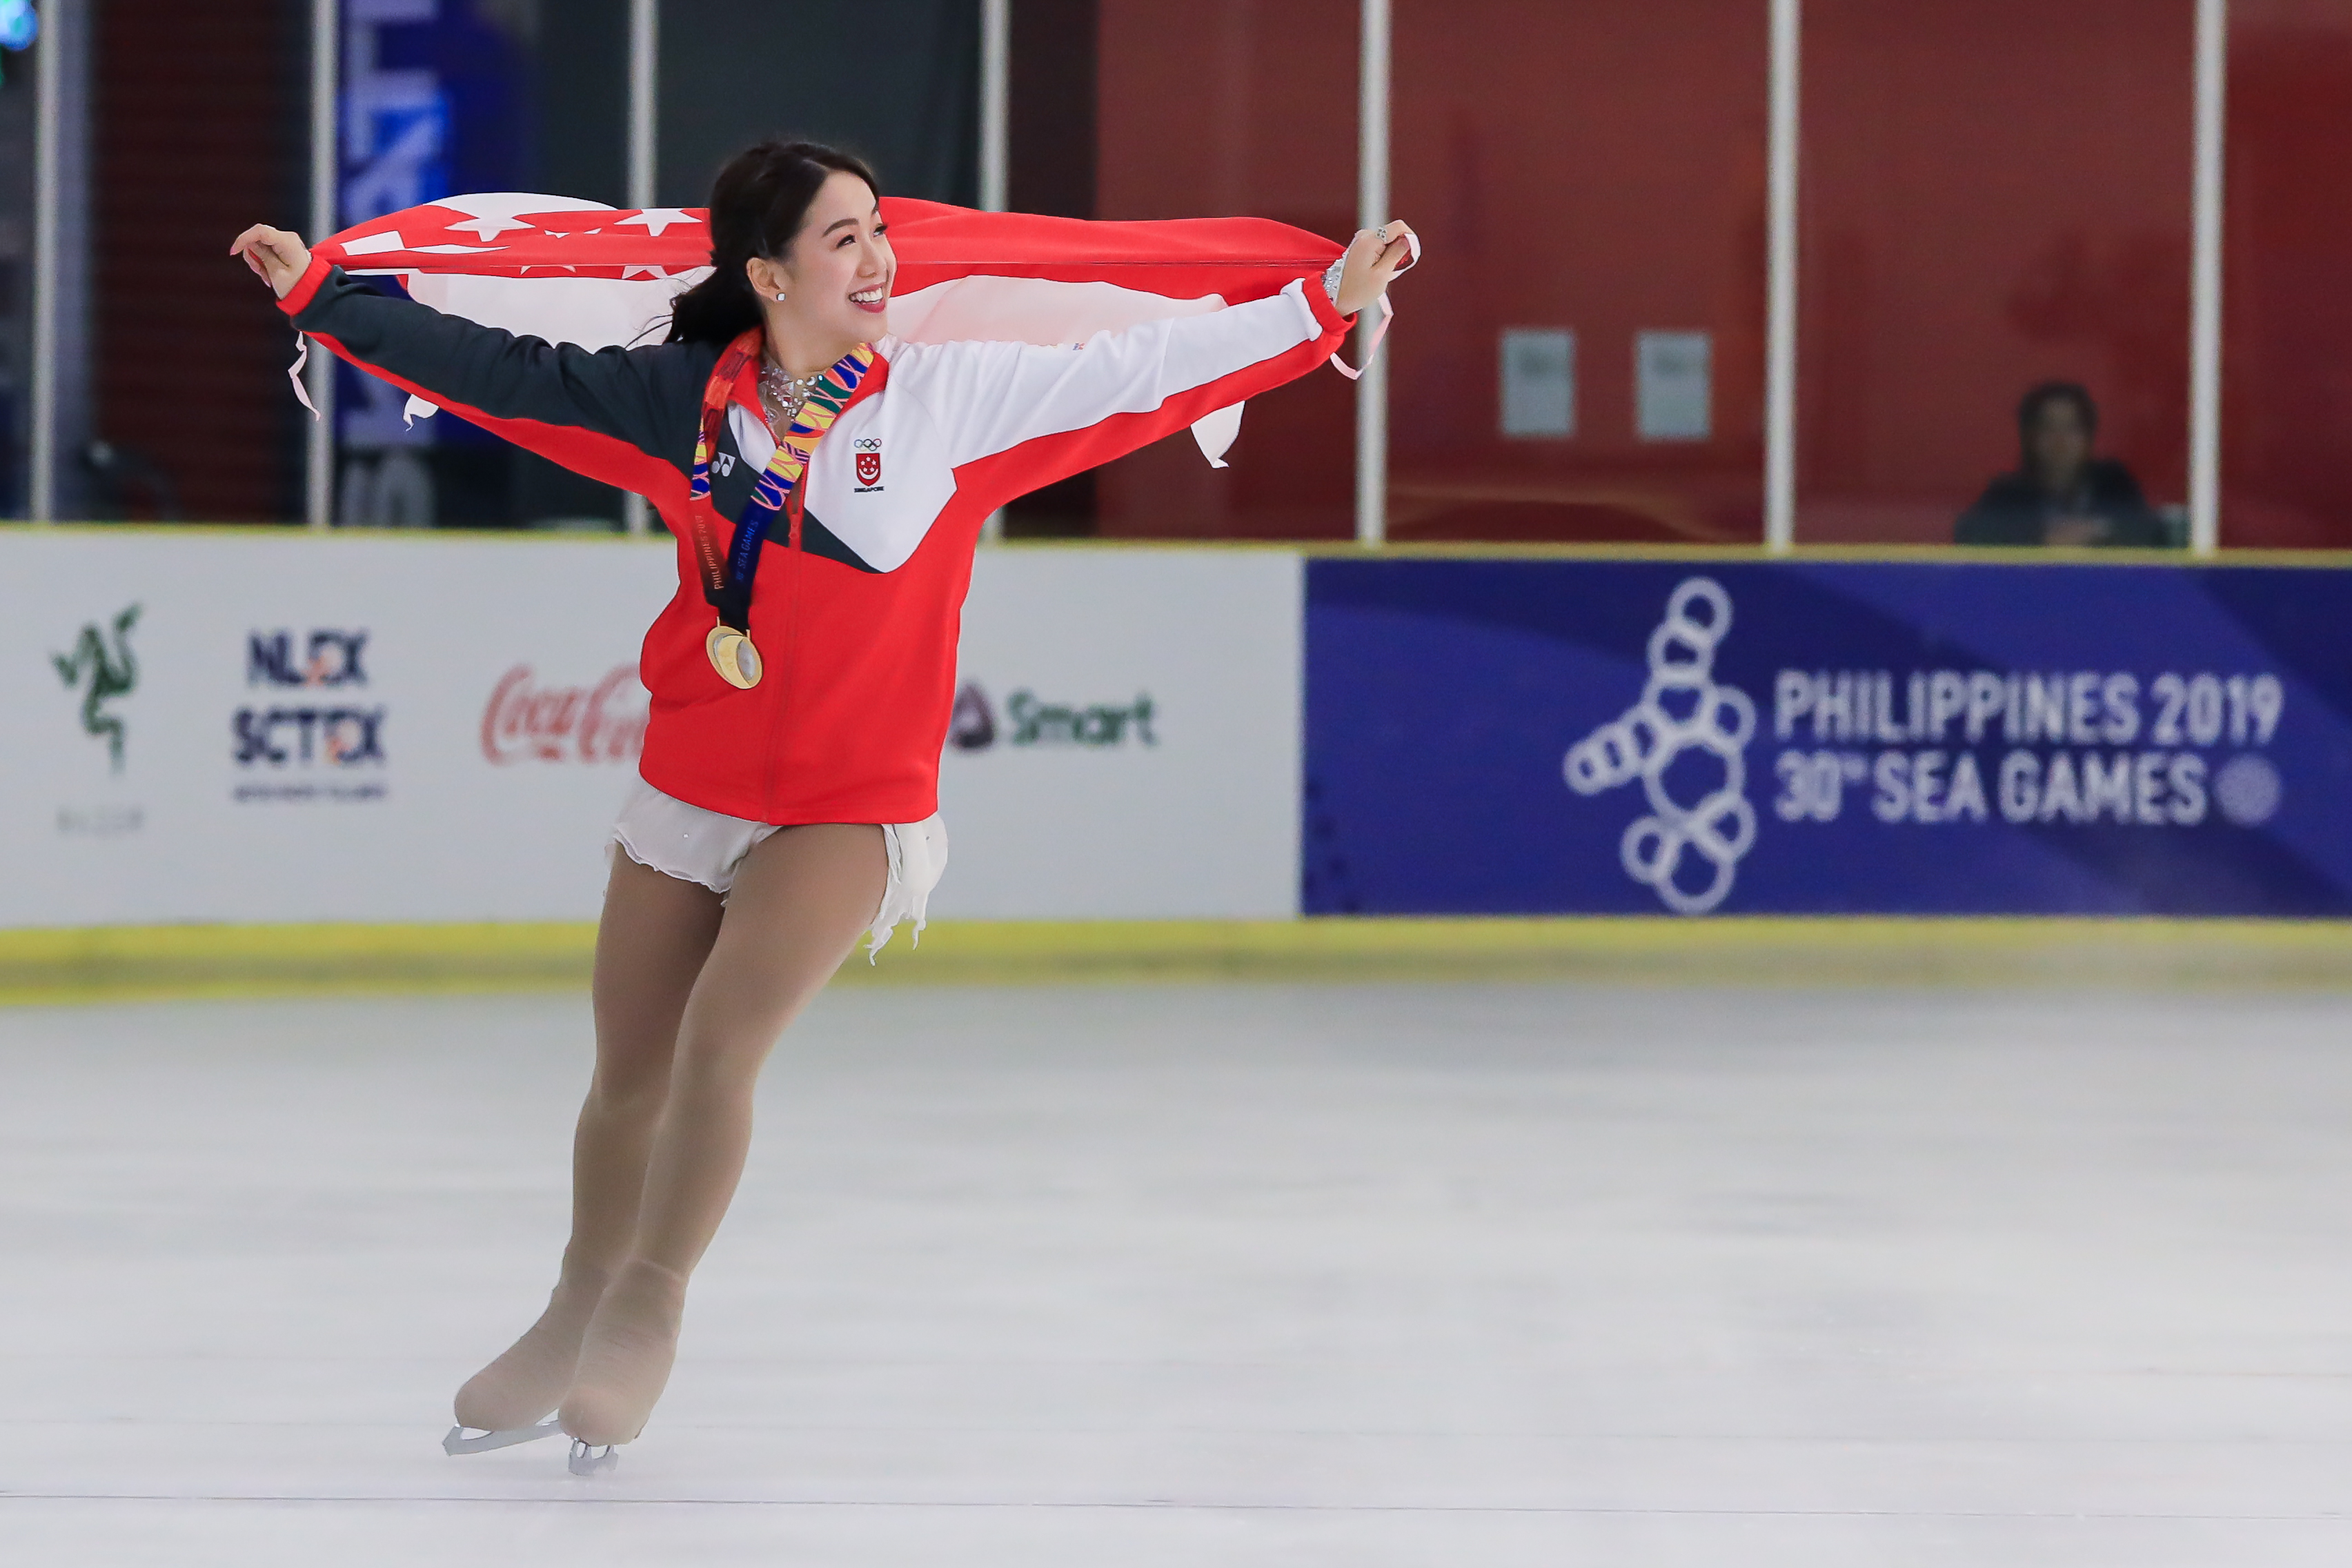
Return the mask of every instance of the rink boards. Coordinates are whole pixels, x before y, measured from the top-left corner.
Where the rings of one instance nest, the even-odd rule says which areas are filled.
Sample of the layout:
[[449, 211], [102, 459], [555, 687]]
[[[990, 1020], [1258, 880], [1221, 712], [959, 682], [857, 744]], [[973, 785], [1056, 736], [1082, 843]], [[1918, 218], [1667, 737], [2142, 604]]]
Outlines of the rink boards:
[[[578, 921], [594, 918], [606, 870], [604, 843], [642, 747], [647, 697], [635, 673], [642, 632], [676, 587], [667, 546], [581, 538], [62, 529], [0, 535], [0, 926], [226, 922]], [[958, 711], [940, 779], [953, 864], [930, 909], [939, 917], [1286, 917], [1297, 911], [1301, 563], [1294, 555], [1150, 551], [987, 551], [978, 562], [964, 628]]]
[[1316, 559], [1307, 566], [1305, 912], [1444, 914], [2332, 916], [2352, 905], [2352, 574], [2338, 566], [2010, 559], [1922, 552], [1911, 559]]
[[[1305, 915], [2137, 915], [2334, 917], [2351, 914], [2352, 574], [2335, 567], [1662, 558], [1439, 559], [1240, 549], [1005, 547], [977, 561], [940, 793], [955, 847], [933, 914], [964, 920], [1277, 920]], [[643, 741], [637, 640], [675, 584], [668, 547], [584, 538], [117, 529], [9, 529], [0, 544], [0, 927], [274, 922], [558, 922], [593, 919], [604, 871], [602, 843]]]

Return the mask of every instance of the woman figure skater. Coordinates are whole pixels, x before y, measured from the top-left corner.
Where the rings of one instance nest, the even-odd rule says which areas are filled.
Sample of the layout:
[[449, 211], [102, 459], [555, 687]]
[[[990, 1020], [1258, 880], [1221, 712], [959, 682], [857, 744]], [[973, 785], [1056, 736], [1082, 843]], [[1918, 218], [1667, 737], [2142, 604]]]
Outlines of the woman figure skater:
[[1315, 368], [1335, 352], [1353, 315], [1380, 299], [1412, 243], [1403, 224], [1360, 235], [1333, 271], [1251, 303], [1101, 334], [1077, 349], [991, 341], [910, 344], [884, 331], [895, 267], [873, 172], [858, 159], [814, 143], [769, 141], [737, 155], [718, 176], [709, 207], [714, 272], [676, 300], [666, 343], [592, 352], [481, 326], [353, 283], [289, 232], [256, 225], [232, 246], [274, 289], [297, 328], [369, 371], [587, 476], [647, 496], [679, 541], [680, 588], [646, 634], [640, 665], [654, 703], [637, 782], [621, 814], [593, 960], [594, 1071], [574, 1137], [572, 1230], [549, 1305], [530, 1329], [457, 1393], [453, 1452], [568, 1433], [573, 1469], [600, 1469], [642, 1430], [671, 1373], [688, 1280], [729, 1206], [747, 1155], [756, 1075], [782, 1031], [869, 929], [877, 946], [902, 918], [918, 922], [947, 855], [935, 785], [951, 706], [959, 617], [982, 521], [1008, 499], [1143, 445]]

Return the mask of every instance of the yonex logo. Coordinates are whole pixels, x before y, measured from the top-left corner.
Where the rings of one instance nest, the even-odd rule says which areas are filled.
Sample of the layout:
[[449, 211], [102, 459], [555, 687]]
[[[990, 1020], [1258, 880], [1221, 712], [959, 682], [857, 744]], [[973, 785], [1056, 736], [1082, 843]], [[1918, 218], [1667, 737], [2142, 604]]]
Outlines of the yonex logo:
[[[1651, 812], [1629, 825], [1621, 841], [1621, 860], [1629, 876], [1654, 890], [1666, 907], [1684, 914], [1702, 914], [1717, 908], [1733, 889], [1738, 863], [1754, 845], [1757, 817], [1745, 794], [1744, 749], [1756, 729], [1756, 709], [1745, 692], [1712, 681], [1714, 651], [1730, 628], [1734, 613], [1729, 594], [1714, 580], [1697, 576], [1677, 585], [1647, 648], [1649, 675], [1640, 699], [1617, 720], [1601, 726], [1567, 752], [1563, 770], [1568, 785], [1580, 795], [1596, 795], [1639, 778]], [[1687, 807], [1669, 793], [1668, 773], [1695, 751], [1713, 785]], [[1685, 877], [1685, 855], [1693, 853], [1710, 870], [1703, 886]], [[1678, 778], [1674, 787], [1688, 794], [1689, 781]]]

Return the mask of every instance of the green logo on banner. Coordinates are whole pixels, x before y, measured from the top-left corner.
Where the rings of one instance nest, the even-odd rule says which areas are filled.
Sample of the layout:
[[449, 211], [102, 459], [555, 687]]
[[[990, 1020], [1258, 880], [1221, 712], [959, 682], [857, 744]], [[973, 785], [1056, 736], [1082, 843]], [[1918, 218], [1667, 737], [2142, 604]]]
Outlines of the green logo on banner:
[[135, 690], [138, 669], [127, 638], [142, 613], [142, 606], [134, 603], [113, 618], [111, 646], [97, 622], [84, 625], [70, 655], [51, 654], [52, 662], [67, 689], [81, 688], [81, 721], [86, 733], [107, 740], [113, 772], [122, 771], [125, 728], [122, 717], [105, 711], [105, 705]]

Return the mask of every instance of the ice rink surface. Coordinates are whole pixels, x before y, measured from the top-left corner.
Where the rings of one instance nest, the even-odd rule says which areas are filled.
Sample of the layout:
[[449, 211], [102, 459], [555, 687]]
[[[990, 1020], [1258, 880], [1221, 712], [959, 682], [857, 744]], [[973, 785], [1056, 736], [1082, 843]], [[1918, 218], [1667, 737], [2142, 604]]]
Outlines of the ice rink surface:
[[153, 1005], [0, 1012], [0, 1562], [32, 1565], [803, 1564], [824, 1568], [1444, 1568], [2306, 1565], [2352, 1563], [2352, 998], [1432, 987], [840, 990], [824, 997], [771, 1065], [747, 1186], [695, 1285], [678, 1372], [653, 1424], [611, 1478], [573, 1479], [555, 1442], [454, 1460], [438, 1451], [453, 1389], [537, 1313], [562, 1239], [569, 1126], [589, 1060], [583, 997]]

